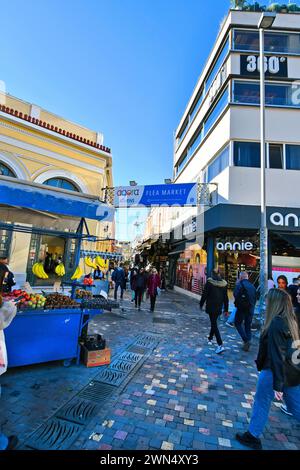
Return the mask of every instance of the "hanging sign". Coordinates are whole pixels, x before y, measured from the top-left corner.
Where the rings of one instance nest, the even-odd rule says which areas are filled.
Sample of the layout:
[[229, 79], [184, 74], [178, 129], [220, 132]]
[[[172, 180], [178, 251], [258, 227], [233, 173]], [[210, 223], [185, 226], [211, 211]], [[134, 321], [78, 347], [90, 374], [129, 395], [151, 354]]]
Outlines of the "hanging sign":
[[114, 188], [114, 205], [116, 208], [123, 207], [141, 207], [170, 206], [197, 206], [197, 195], [198, 187], [197, 183], [187, 183], [185, 184], [169, 184], [159, 185], [137, 186], [126, 186]]
[[[273, 56], [265, 56], [265, 73], [266, 77], [281, 77], [285, 78], [288, 77], [288, 69], [287, 64], [288, 62], [287, 57]], [[259, 55], [255, 55], [240, 55], [240, 61], [241, 75], [243, 76], [260, 77], [260, 59]]]

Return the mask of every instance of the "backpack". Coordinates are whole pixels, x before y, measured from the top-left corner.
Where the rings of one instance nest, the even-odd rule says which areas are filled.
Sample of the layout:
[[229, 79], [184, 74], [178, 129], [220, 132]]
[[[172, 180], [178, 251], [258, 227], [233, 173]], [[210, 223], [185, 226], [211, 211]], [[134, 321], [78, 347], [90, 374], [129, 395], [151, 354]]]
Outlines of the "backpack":
[[235, 299], [235, 305], [238, 311], [247, 312], [249, 312], [251, 308], [251, 305], [248, 292], [243, 283], [243, 281], [241, 281], [241, 288], [238, 293], [237, 297]]

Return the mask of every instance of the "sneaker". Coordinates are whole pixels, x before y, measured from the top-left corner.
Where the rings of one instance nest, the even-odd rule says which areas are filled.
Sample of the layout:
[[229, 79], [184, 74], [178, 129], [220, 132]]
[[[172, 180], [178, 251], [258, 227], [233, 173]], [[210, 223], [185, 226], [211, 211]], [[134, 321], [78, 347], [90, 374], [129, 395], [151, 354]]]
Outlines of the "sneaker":
[[289, 412], [286, 405], [284, 404], [282, 404], [280, 408], [280, 410], [284, 413], [289, 416], [293, 416], [293, 414]]
[[16, 448], [19, 442], [18, 437], [13, 435], [8, 437], [8, 444], [5, 450], [7, 451], [12, 450]]
[[259, 438], [255, 438], [251, 433], [247, 431], [248, 432], [242, 433], [237, 433], [236, 435], [236, 439], [242, 444], [246, 446], [255, 450], [262, 450], [262, 446], [261, 441]]
[[215, 354], [220, 354], [224, 352], [225, 350], [225, 348], [221, 345], [222, 346], [218, 346], [215, 352], [217, 353]]
[[226, 324], [226, 326], [233, 328], [235, 328], [235, 325], [232, 323], [227, 321], [225, 324]]
[[141, 308], [139, 306], [138, 311], [141, 311]]
[[250, 348], [251, 344], [250, 342], [246, 342], [245, 344], [244, 342], [243, 348], [242, 346], [243, 351], [248, 352]]
[[208, 337], [206, 338], [207, 340], [207, 344], [209, 345], [213, 345], [213, 341]]

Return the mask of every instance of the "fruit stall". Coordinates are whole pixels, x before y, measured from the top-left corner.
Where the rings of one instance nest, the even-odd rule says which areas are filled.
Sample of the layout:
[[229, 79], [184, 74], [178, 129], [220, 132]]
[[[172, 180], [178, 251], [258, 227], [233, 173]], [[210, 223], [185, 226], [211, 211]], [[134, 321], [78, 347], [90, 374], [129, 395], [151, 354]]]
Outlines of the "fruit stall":
[[[79, 291], [88, 291], [86, 284], [83, 284], [83, 263], [90, 269], [98, 267], [103, 270], [107, 269], [110, 258], [117, 259], [117, 254], [96, 252], [92, 259], [91, 255], [82, 252], [82, 242], [97, 243], [97, 238], [89, 233], [87, 220], [110, 220], [113, 215], [113, 208], [92, 196], [56, 190], [56, 188], [48, 188], [32, 183], [0, 176], [1, 221], [0, 228], [13, 232], [56, 235], [69, 240], [75, 240], [76, 248], [74, 254], [75, 266], [73, 272], [67, 274], [64, 264], [60, 262], [56, 268], [56, 273], [62, 280], [71, 284], [71, 294], [47, 292], [42, 287], [38, 293], [29, 288], [15, 290], [4, 297], [4, 301], [18, 299], [18, 311], [14, 320], [5, 331], [6, 343], [8, 354], [8, 367], [13, 367], [62, 360], [66, 366], [74, 359], [79, 363], [80, 353], [79, 339], [87, 332], [88, 323], [92, 317], [118, 306], [105, 298], [97, 298]], [[43, 260], [38, 259], [32, 266], [32, 274], [40, 279], [48, 279]]]

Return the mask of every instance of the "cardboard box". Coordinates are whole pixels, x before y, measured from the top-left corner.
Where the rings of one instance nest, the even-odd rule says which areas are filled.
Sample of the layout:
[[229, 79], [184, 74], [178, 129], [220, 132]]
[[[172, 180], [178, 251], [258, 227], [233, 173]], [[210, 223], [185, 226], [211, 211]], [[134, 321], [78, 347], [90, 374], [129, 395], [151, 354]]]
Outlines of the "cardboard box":
[[93, 351], [88, 351], [86, 347], [82, 345], [83, 355], [83, 360], [84, 364], [88, 367], [96, 367], [110, 364], [111, 360], [111, 349], [107, 348], [101, 350]]

